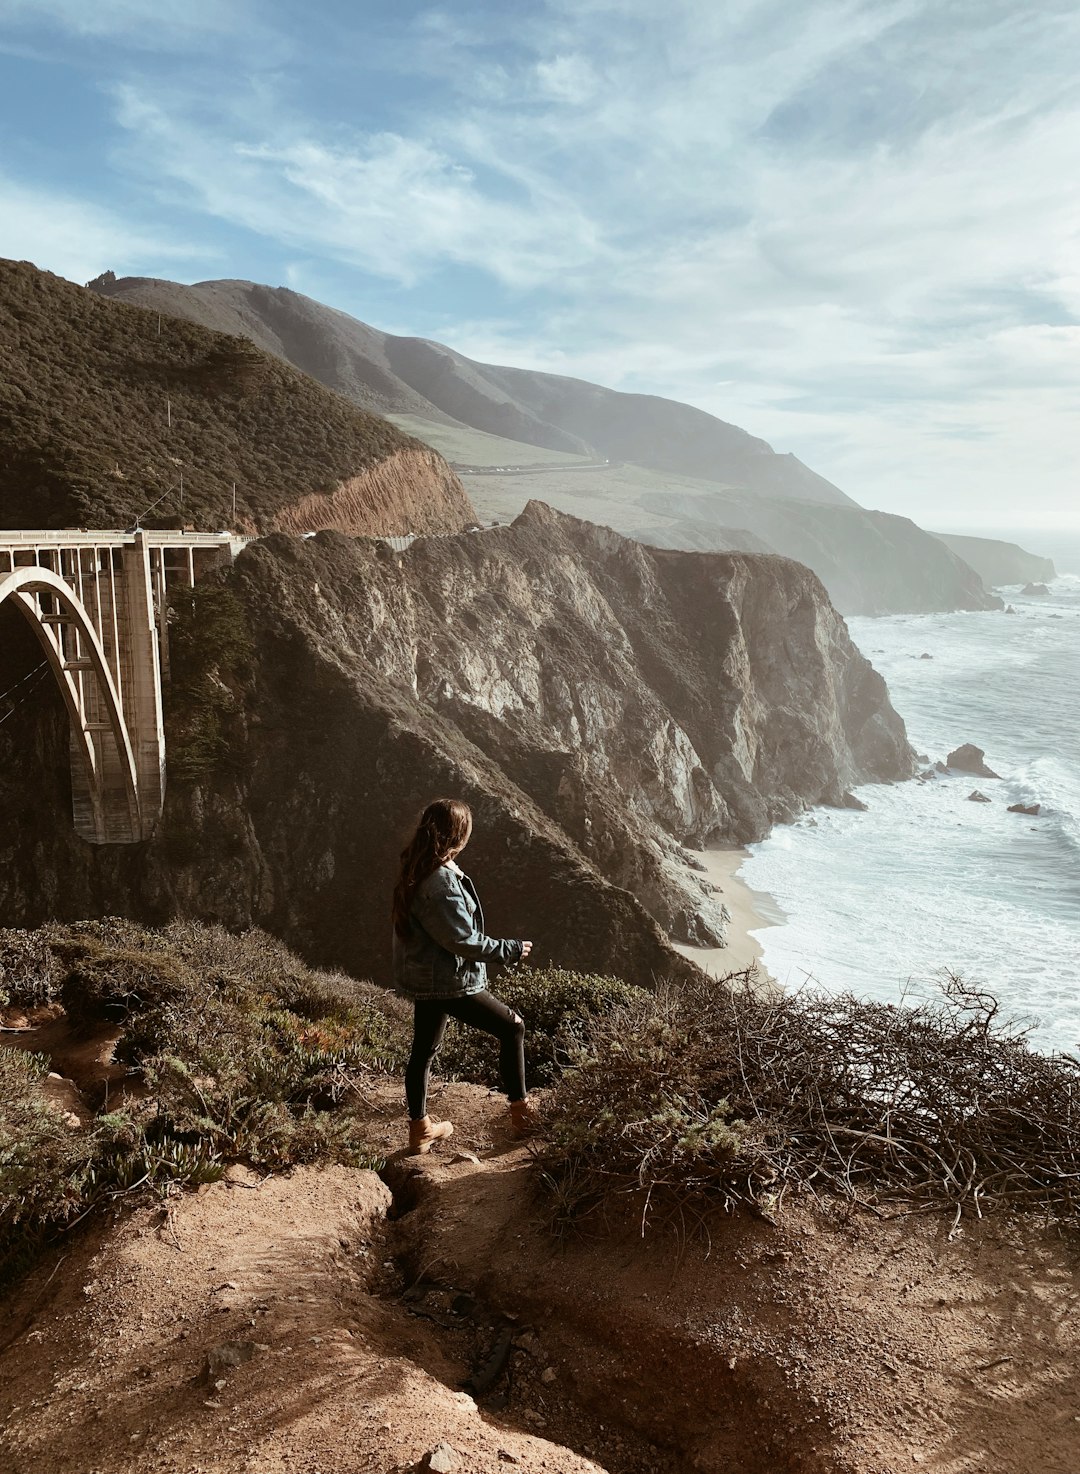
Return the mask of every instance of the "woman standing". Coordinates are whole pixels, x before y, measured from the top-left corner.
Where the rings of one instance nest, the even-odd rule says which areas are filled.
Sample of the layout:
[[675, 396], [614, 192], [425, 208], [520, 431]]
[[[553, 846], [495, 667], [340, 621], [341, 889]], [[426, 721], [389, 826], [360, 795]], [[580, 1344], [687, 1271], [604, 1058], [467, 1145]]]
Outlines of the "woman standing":
[[524, 1021], [487, 989], [486, 962], [515, 963], [530, 955], [531, 941], [493, 939], [485, 934], [483, 913], [474, 884], [455, 863], [472, 834], [472, 814], [467, 804], [457, 799], [436, 799], [425, 808], [412, 839], [401, 853], [401, 869], [393, 898], [394, 990], [414, 1002], [414, 1036], [405, 1078], [410, 1124], [410, 1151], [427, 1153], [434, 1142], [452, 1135], [452, 1123], [431, 1121], [427, 1113], [427, 1091], [431, 1065], [450, 1017], [494, 1035], [500, 1041], [500, 1077], [510, 1104], [511, 1125], [516, 1135], [529, 1135], [535, 1119], [527, 1102], [524, 1074]]

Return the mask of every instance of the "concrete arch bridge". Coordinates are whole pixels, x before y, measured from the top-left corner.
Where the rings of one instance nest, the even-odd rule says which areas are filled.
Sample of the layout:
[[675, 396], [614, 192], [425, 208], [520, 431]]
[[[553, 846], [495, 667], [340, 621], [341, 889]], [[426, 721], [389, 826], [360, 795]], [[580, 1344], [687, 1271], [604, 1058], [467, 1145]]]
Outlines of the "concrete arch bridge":
[[229, 535], [150, 530], [118, 531], [0, 531], [0, 604], [11, 602], [31, 625], [62, 693], [69, 716], [74, 827], [93, 844], [133, 843], [150, 837], [161, 814], [165, 788], [165, 738], [162, 717], [162, 682], [168, 671], [168, 590], [177, 583], [192, 587], [202, 571], [233, 558], [244, 540]]

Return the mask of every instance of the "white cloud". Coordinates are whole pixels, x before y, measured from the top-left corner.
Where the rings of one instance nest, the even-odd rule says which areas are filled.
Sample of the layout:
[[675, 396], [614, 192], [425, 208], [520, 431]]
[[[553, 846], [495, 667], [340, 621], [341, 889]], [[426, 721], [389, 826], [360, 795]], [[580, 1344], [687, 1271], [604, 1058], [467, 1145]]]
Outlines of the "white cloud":
[[[1080, 118], [1075, 82], [1080, 16], [1071, 0], [984, 0], [978, 13], [925, 0], [726, 0], [562, 0], [512, 9], [464, 1], [373, 32], [353, 124], [320, 117], [319, 101], [276, 72], [225, 90], [193, 74], [129, 80], [114, 91], [127, 140], [117, 159], [156, 197], [253, 231], [281, 245], [316, 281], [320, 262], [357, 267], [407, 289], [422, 287], [449, 265], [491, 280], [500, 301], [490, 323], [464, 317], [451, 300], [414, 330], [441, 335], [466, 352], [688, 399], [799, 455], [861, 500], [928, 516], [951, 496], [958, 513], [1025, 492], [1072, 510], [1073, 409], [1080, 387], [1072, 322], [1080, 311], [1080, 204], [1071, 188]], [[149, 35], [159, 8], [146, 1], [0, 0], [0, 17], [40, 15], [95, 34]], [[231, 24], [248, 8], [197, 3], [170, 16], [174, 36]], [[391, 119], [390, 77], [415, 90]], [[221, 54], [247, 60], [239, 31]], [[273, 40], [278, 52], [305, 44], [300, 33]], [[337, 60], [307, 55], [309, 68]]]
[[549, 61], [542, 61], [536, 64], [536, 81], [541, 94], [561, 103], [577, 106], [583, 105], [595, 96], [599, 85], [598, 78], [591, 64], [584, 56], [570, 54], [556, 56]]
[[32, 261], [74, 281], [83, 282], [110, 268], [120, 273], [137, 273], [158, 261], [189, 263], [213, 259], [213, 253], [203, 246], [181, 243], [159, 231], [145, 231], [111, 212], [62, 193], [19, 182], [0, 174], [0, 256]]
[[429, 141], [386, 132], [327, 141], [303, 125], [289, 122], [265, 130], [261, 141], [242, 111], [225, 120], [220, 132], [130, 85], [118, 90], [120, 120], [131, 136], [129, 151], [148, 179], [183, 185], [187, 199], [211, 214], [295, 247], [318, 252], [408, 285], [423, 273], [448, 262], [477, 267], [513, 287], [527, 288], [548, 282], [555, 274], [595, 261], [604, 249], [589, 220], [568, 195], [543, 201], [553, 216], [544, 229], [534, 200], [482, 189], [468, 160]]

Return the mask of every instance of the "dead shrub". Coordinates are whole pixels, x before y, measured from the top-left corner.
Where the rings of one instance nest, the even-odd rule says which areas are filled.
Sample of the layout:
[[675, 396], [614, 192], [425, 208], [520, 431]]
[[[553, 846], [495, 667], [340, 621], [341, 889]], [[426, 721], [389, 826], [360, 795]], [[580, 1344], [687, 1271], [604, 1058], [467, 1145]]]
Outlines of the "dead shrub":
[[746, 986], [746, 974], [726, 982], [638, 997], [611, 1013], [592, 1016], [572, 1067], [558, 1083], [543, 1162], [546, 1179], [572, 1217], [620, 1190], [641, 1191], [651, 1203], [744, 1205], [769, 1213], [792, 1187], [842, 1196], [879, 1215], [943, 1209], [958, 1217], [1004, 1207], [1076, 1224], [1080, 1210], [1080, 1060], [1033, 1051], [1023, 1029], [1000, 1021], [996, 1000], [948, 975], [936, 1001], [899, 1005], [804, 993], [767, 995]]

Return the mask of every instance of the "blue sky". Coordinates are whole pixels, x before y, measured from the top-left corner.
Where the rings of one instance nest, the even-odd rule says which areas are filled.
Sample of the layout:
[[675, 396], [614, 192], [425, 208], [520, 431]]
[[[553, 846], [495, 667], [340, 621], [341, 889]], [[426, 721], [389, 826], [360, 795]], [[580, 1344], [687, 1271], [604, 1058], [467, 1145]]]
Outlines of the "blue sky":
[[691, 401], [795, 453], [861, 501], [940, 527], [1080, 525], [1076, 478], [1080, 353], [1080, 6], [1048, 0], [612, 0], [368, 4], [267, 0], [0, 0], [0, 250], [82, 282], [104, 269], [192, 281], [232, 275], [296, 288], [387, 330], [433, 336], [479, 358], [562, 372]]

